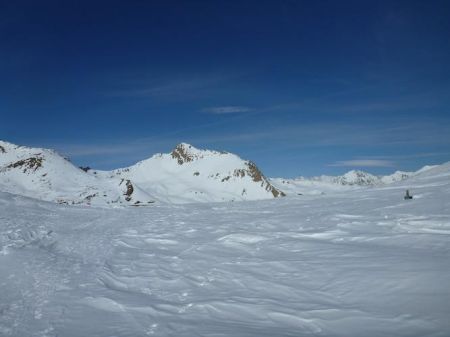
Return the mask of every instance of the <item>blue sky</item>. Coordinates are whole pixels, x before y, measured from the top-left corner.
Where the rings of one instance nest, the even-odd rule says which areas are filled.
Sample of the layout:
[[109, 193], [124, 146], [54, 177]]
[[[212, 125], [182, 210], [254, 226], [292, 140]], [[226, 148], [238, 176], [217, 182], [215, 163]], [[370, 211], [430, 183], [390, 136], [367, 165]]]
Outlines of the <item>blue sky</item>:
[[0, 7], [0, 139], [24, 145], [51, 147], [70, 157], [76, 164], [105, 169], [127, 166], [158, 152], [168, 152], [179, 142], [188, 142], [197, 147], [226, 150], [256, 162], [268, 176], [291, 176], [341, 173], [356, 168], [382, 174], [398, 169], [415, 170], [426, 164], [435, 164], [450, 161], [450, 2], [444, 1], [90, 1], [45, 1], [1, 1]]

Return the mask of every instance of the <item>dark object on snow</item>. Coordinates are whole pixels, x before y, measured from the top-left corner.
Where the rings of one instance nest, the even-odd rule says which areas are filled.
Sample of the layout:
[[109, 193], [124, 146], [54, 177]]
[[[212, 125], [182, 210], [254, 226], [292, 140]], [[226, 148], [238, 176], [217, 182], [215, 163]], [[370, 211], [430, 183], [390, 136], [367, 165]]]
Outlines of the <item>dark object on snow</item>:
[[80, 166], [79, 168], [85, 172], [86, 172], [90, 170], [92, 169], [88, 166], [84, 167]]
[[406, 193], [404, 197], [405, 200], [413, 199], [412, 195], [409, 194], [409, 190], [406, 190]]

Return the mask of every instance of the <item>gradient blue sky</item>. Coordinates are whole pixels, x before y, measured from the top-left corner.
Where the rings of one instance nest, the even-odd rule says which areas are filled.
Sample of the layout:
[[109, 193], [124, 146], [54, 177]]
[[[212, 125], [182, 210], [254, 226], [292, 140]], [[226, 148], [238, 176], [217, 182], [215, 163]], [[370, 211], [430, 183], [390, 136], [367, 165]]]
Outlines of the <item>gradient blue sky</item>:
[[426, 165], [450, 161], [450, 1], [194, 1], [0, 1], [0, 139], [24, 145], [51, 147], [70, 157], [76, 164], [106, 169], [130, 165], [157, 152], [168, 152], [181, 140], [202, 148], [226, 150], [255, 161], [268, 176], [339, 174], [354, 167], [382, 174], [399, 169], [414, 170]]

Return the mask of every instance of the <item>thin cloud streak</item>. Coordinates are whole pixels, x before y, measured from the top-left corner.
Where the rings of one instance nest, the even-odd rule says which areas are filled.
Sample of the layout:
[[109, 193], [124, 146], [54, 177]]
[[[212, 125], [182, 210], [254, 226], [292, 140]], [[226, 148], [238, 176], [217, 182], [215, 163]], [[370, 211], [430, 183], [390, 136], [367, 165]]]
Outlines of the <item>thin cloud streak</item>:
[[356, 159], [352, 160], [338, 161], [332, 164], [327, 165], [333, 167], [393, 167], [396, 165], [391, 161], [387, 160], [371, 159]]
[[132, 97], [148, 97], [165, 96], [169, 96], [176, 95], [174, 96], [185, 95], [197, 91], [201, 90], [217, 82], [217, 80], [211, 79], [192, 79], [190, 80], [183, 80], [175, 81], [165, 84], [154, 86], [137, 88], [135, 89], [129, 89], [117, 91], [112, 93], [111, 96]]
[[205, 108], [201, 110], [203, 112], [213, 114], [219, 114], [217, 115], [224, 114], [228, 114], [241, 113], [248, 112], [252, 110], [248, 107], [242, 106], [221, 106], [219, 107], [215, 107]]
[[224, 74], [226, 73], [220, 73], [207, 74], [187, 75], [173, 78], [159, 79], [151, 78], [147, 80], [136, 75], [135, 79], [122, 84], [123, 89], [113, 90], [106, 93], [106, 96], [119, 97], [135, 97], [140, 98], [151, 97], [155, 98], [174, 97], [197, 96], [210, 91], [219, 85], [239, 77], [241, 74], [230, 73]]

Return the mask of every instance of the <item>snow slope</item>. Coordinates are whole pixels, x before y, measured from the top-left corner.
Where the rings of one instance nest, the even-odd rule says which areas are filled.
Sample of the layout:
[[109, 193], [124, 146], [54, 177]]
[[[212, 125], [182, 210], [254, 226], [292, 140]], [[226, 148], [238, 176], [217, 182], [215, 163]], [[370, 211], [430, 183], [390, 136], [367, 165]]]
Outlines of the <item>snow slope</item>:
[[181, 142], [170, 154], [157, 154], [130, 167], [107, 172], [96, 171], [97, 174], [109, 177], [118, 177], [132, 180], [151, 195], [157, 196], [160, 200], [173, 203], [200, 202], [209, 202], [268, 199], [284, 196], [283, 192], [272, 186], [254, 163], [242, 159], [236, 155], [230, 153], [196, 149], [191, 145]]
[[[445, 337], [450, 335], [450, 164], [446, 163], [402, 182], [332, 195], [291, 197], [241, 203], [210, 203], [183, 205], [156, 204], [149, 208], [118, 208], [114, 209], [75, 207], [44, 202], [0, 192], [0, 335], [5, 337], [146, 336], [328, 336], [332, 337], [419, 336]], [[408, 187], [415, 199], [403, 200], [403, 194]]]
[[88, 204], [104, 206], [108, 205], [131, 204], [145, 204], [155, 201], [149, 194], [141, 190], [129, 181], [121, 179], [107, 179], [88, 174], [54, 151], [46, 149], [24, 147], [0, 141], [0, 190], [44, 200], [70, 204]]

